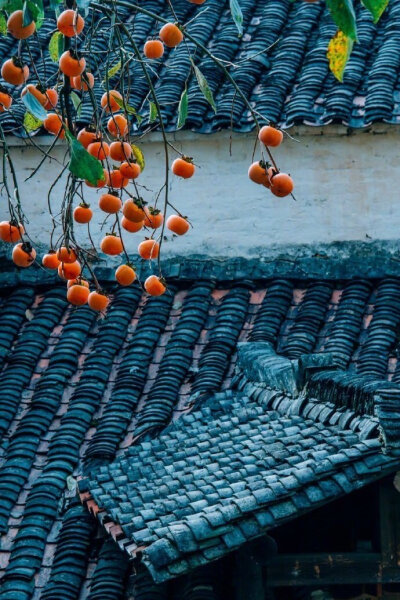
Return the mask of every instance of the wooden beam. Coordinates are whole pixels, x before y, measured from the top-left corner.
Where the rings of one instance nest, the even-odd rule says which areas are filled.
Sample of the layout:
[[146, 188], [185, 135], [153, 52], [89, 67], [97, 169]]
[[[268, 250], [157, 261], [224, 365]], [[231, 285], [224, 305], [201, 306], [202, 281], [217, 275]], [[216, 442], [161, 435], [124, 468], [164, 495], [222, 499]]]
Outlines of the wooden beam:
[[235, 571], [233, 575], [235, 584], [235, 600], [264, 600], [265, 596], [265, 592], [263, 579], [262, 568], [251, 556], [248, 549], [245, 546], [236, 552], [235, 559]]
[[400, 568], [400, 494], [395, 488], [392, 479], [381, 481], [379, 488], [380, 524], [380, 536], [382, 557], [384, 566], [396, 567]]
[[270, 587], [327, 584], [331, 585], [373, 583], [400, 583], [400, 569], [396, 567], [384, 567], [382, 563], [382, 555], [375, 553], [319, 553], [316, 554], [278, 555], [265, 563], [265, 585]]

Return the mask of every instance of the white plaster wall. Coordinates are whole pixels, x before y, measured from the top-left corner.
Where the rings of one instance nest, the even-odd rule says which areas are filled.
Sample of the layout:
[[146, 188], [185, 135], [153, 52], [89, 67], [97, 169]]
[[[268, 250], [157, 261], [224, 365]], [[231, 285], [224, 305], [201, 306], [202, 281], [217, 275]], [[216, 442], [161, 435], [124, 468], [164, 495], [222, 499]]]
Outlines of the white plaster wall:
[[[284, 144], [274, 153], [280, 168], [294, 176], [296, 201], [290, 198], [277, 199], [268, 190], [249, 181], [247, 175], [254, 144], [254, 135], [233, 135], [231, 157], [228, 132], [203, 137], [186, 132], [175, 135], [174, 144], [193, 157], [199, 168], [191, 180], [185, 181], [172, 177], [170, 199], [184, 214], [189, 216], [195, 227], [185, 236], [164, 244], [164, 255], [204, 253], [215, 256], [255, 256], [269, 246], [277, 244], [295, 244], [348, 240], [397, 239], [400, 231], [400, 171], [398, 146], [400, 139], [398, 130], [393, 127], [381, 127], [381, 131], [360, 132], [348, 137], [343, 127], [320, 130], [305, 128], [290, 132], [298, 141], [285, 138]], [[12, 154], [21, 184], [21, 193], [25, 210], [30, 222], [27, 230], [34, 240], [47, 245], [52, 225], [47, 210], [47, 191], [60, 167], [55, 161], [45, 164], [29, 182], [23, 182], [41, 158], [38, 150], [19, 146], [13, 140]], [[141, 144], [146, 160], [146, 168], [138, 181], [151, 191], [143, 190], [143, 195], [150, 203], [163, 181], [163, 148], [158, 136], [154, 134], [152, 140]], [[94, 239], [97, 244], [102, 236], [99, 225], [105, 216], [97, 207], [97, 193], [87, 188], [92, 207], [96, 209], [93, 230]], [[128, 250], [134, 253], [138, 243], [143, 237], [142, 233], [130, 234], [126, 232], [125, 239]], [[63, 196], [59, 185], [53, 194], [52, 206], [56, 214]], [[78, 239], [86, 240], [86, 226], [76, 225]], [[65, 148], [58, 146], [53, 153], [61, 161]], [[6, 218], [6, 200], [2, 197], [0, 217]]]

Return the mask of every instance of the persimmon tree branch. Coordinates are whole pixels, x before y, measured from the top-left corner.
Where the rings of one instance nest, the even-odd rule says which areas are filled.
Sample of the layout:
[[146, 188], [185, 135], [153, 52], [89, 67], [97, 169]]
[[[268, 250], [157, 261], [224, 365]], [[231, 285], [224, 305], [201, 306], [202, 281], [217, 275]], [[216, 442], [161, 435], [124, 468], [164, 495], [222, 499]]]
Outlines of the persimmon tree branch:
[[[49, 215], [51, 219], [50, 254], [42, 258], [45, 268], [59, 268], [60, 276], [70, 279], [78, 277], [71, 289], [78, 299], [87, 295], [88, 305], [97, 310], [104, 310], [108, 302], [95, 277], [90, 263], [98, 256], [88, 224], [93, 214], [85, 198], [85, 184], [101, 190], [99, 209], [107, 213], [100, 230], [108, 223], [110, 229], [100, 243], [100, 250], [111, 255], [122, 255], [127, 262], [122, 267], [130, 282], [123, 283], [116, 277], [120, 285], [130, 285], [136, 276], [131, 266], [122, 229], [133, 232], [145, 229], [149, 236], [137, 246], [141, 259], [157, 259], [158, 276], [152, 275], [144, 283], [145, 290], [155, 295], [163, 294], [166, 289], [161, 270], [161, 249], [166, 238], [166, 228], [177, 235], [184, 235], [192, 224], [169, 200], [170, 174], [187, 179], [195, 173], [194, 162], [174, 146], [168, 138], [163, 111], [157, 92], [158, 73], [151, 61], [164, 55], [164, 46], [175, 47], [183, 41], [190, 61], [184, 88], [178, 106], [178, 128], [182, 128], [187, 118], [190, 100], [189, 81], [193, 75], [208, 103], [217, 111], [212, 91], [195, 60], [196, 56], [208, 57], [234, 88], [232, 107], [238, 98], [252, 115], [261, 143], [261, 151], [267, 154], [274, 168], [262, 160], [251, 165], [249, 171], [250, 179], [271, 189], [276, 196], [288, 195], [287, 186], [292, 184], [289, 175], [280, 173], [269, 147], [278, 145], [265, 140], [270, 135], [275, 139], [283, 134], [275, 128], [260, 125], [268, 121], [252, 105], [230, 71], [236, 66], [219, 59], [190, 32], [190, 19], [187, 24], [174, 23], [141, 6], [139, 2], [94, 0], [89, 7], [99, 19], [93, 18], [84, 38], [78, 44], [78, 37], [85, 24], [73, 0], [64, 0], [67, 7], [57, 18], [57, 29], [50, 41], [50, 57], [58, 63], [57, 80], [54, 88], [46, 89], [53, 77], [41, 81], [29, 40], [25, 42], [38, 83], [25, 85], [21, 95], [27, 110], [21, 127], [28, 133], [37, 131], [41, 124], [55, 139], [51, 147], [42, 153], [43, 157], [28, 179], [38, 173], [48, 159], [54, 158], [51, 151], [58, 138], [66, 138], [67, 145], [61, 171], [51, 185], [47, 195]], [[146, 163], [138, 143], [157, 126], [160, 130], [164, 149], [164, 177], [158, 191], [151, 190], [140, 180], [136, 181]], [[18, 226], [11, 229], [11, 220], [3, 235], [0, 223], [0, 239], [20, 239], [17, 217], [26, 223], [21, 207], [15, 171], [2, 131], [0, 137], [6, 151], [3, 156], [4, 186], [8, 199], [11, 218]], [[141, 49], [135, 38], [135, 20], [124, 23], [119, 8], [128, 8], [131, 14], [144, 14], [163, 26], [156, 41], [150, 37]], [[143, 115], [128, 103], [132, 84], [131, 64], [137, 65], [148, 89], [141, 105], [149, 104], [148, 126], [141, 126]], [[36, 257], [36, 250], [17, 243], [14, 248], [19, 266], [28, 267]], [[97, 297], [91, 302], [93, 292], [84, 292], [80, 286], [89, 285], [81, 279], [79, 261], [91, 275], [97, 289]], [[86, 96], [93, 110], [90, 124], [80, 130], [80, 114]], [[92, 89], [95, 76], [100, 75], [105, 92], [99, 105]], [[65, 182], [60, 204], [55, 211], [52, 205], [52, 194], [61, 181]], [[75, 223], [87, 223], [87, 244], [76, 237]], [[93, 41], [99, 33], [100, 23], [105, 41], [103, 48], [93, 49]], [[7, 179], [7, 161], [11, 162], [10, 170], [14, 185], [15, 209], [11, 187]], [[10, 105], [13, 98], [0, 90], [0, 101]], [[178, 20], [172, 0], [166, 0], [173, 19]], [[132, 117], [138, 121], [137, 136], [130, 128]], [[148, 192], [153, 193], [154, 206], [146, 206]], [[33, 38], [43, 58], [39, 37], [35, 34]], [[171, 149], [179, 155], [170, 165]], [[89, 70], [84, 70], [80, 58], [86, 58]], [[126, 187], [130, 180], [137, 200]], [[12, 67], [17, 69], [26, 69], [21, 61]], [[33, 6], [40, 5], [40, 0], [30, 0]], [[21, 60], [22, 41], [17, 50]], [[132, 221], [125, 215], [131, 211]], [[162, 199], [163, 209], [157, 209]], [[167, 218], [169, 208], [174, 213]], [[125, 217], [120, 220], [120, 209]], [[36, 147], [35, 140], [27, 138]], [[54, 249], [58, 255], [50, 256]]]

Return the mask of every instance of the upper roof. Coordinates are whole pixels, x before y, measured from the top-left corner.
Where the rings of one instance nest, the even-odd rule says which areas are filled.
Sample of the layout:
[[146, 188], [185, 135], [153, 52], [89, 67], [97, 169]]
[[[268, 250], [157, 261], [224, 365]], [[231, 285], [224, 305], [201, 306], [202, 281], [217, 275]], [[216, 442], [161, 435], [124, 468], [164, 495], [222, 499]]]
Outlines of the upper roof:
[[[240, 40], [230, 14], [228, 1], [210, 0], [201, 8], [184, 0], [173, 0], [177, 15], [183, 24], [199, 14], [188, 26], [189, 32], [210, 49], [217, 57], [233, 64], [231, 72], [254, 107], [261, 114], [286, 128], [294, 124], [319, 125], [342, 123], [353, 128], [363, 127], [377, 121], [399, 123], [400, 68], [400, 42], [397, 33], [400, 28], [400, 0], [391, 0], [378, 25], [374, 25], [369, 12], [357, 2], [357, 21], [359, 40], [355, 45], [345, 72], [343, 83], [337, 82], [329, 71], [326, 56], [327, 46], [336, 29], [323, 1], [312, 3], [283, 0], [240, 0], [244, 18], [244, 35]], [[203, 97], [193, 77], [189, 81], [189, 113], [185, 127], [207, 133], [232, 126], [239, 131], [250, 131], [254, 125], [248, 111], [232, 86], [210, 60], [196, 51], [196, 62], [207, 78], [216, 100], [217, 110], [216, 115]], [[155, 85], [169, 130], [176, 130], [177, 104], [191, 68], [186, 45], [182, 44], [176, 49], [166, 52], [162, 60], [151, 62]], [[100, 84], [104, 67], [103, 53], [109, 34], [108, 25], [103, 24], [91, 45], [92, 53], [88, 61], [97, 79], [95, 94], [98, 99], [104, 91]], [[141, 48], [148, 37], [157, 34], [159, 26], [144, 14], [135, 16], [126, 8], [119, 8], [120, 17], [132, 24], [132, 33]], [[148, 119], [148, 90], [139, 65], [133, 61], [131, 69], [132, 84], [129, 102]], [[48, 41], [56, 24], [52, 12], [38, 33], [46, 57], [35, 64], [42, 77], [46, 68], [47, 77], [57, 71], [47, 52]], [[142, 0], [142, 6], [171, 19], [166, 0]], [[16, 51], [17, 42], [9, 37], [0, 37], [0, 62]], [[0, 118], [7, 132], [15, 130], [15, 121], [10, 113], [3, 113]], [[82, 112], [82, 123], [87, 123], [91, 117], [90, 101], [86, 98]], [[24, 108], [15, 106], [15, 113], [21, 115]], [[120, 57], [110, 55], [110, 65]], [[95, 56], [100, 56], [98, 67], [93, 62]]]
[[[158, 450], [142, 437], [162, 430], [175, 418], [176, 424], [161, 435], [183, 441], [192, 432], [200, 462], [203, 449], [200, 434], [210, 432], [205, 423], [224, 426], [235, 423], [231, 434], [244, 469], [254, 468], [247, 462], [243, 431], [250, 445], [258, 443], [252, 433], [259, 427], [270, 436], [270, 457], [265, 464], [269, 485], [280, 480], [279, 470], [291, 468], [298, 482], [309, 447], [309, 433], [320, 446], [321, 457], [328, 452], [336, 457], [329, 463], [321, 461], [320, 479], [290, 491], [290, 478], [273, 485], [275, 509], [266, 496], [259, 504], [264, 520], [263, 530], [304, 511], [382, 475], [391, 466], [392, 454], [383, 455], [377, 437], [377, 420], [374, 414], [374, 396], [391, 381], [400, 382], [400, 365], [397, 358], [400, 294], [399, 278], [347, 280], [297, 280], [285, 278], [254, 281], [247, 279], [243, 263], [231, 271], [215, 260], [214, 273], [220, 272], [219, 280], [201, 279], [205, 265], [185, 260], [186, 277], [164, 297], [145, 299], [137, 286], [115, 291], [107, 317], [97, 317], [87, 307], [74, 310], [67, 306], [64, 288], [40, 284], [40, 274], [35, 285], [10, 286], [12, 273], [2, 273], [2, 303], [0, 309], [0, 360], [1, 422], [9, 432], [1, 437], [3, 458], [0, 470], [0, 525], [2, 532], [0, 562], [5, 571], [2, 600], [90, 598], [122, 597], [130, 570], [125, 554], [113, 542], [95, 538], [94, 521], [86, 509], [75, 503], [75, 477], [93, 471], [100, 466], [112, 475], [107, 495], [116, 482], [123, 492], [124, 482], [109, 464], [131, 447], [131, 459], [143, 470], [145, 457], [155, 456], [164, 465], [162, 436]], [[269, 343], [291, 364], [300, 358], [311, 374], [313, 365], [305, 365], [303, 355], [315, 352], [333, 355], [339, 367], [352, 367], [353, 375], [346, 374], [332, 383], [334, 374], [323, 371], [310, 387], [309, 403], [297, 404], [298, 412], [288, 410], [288, 386], [273, 399], [264, 382], [259, 382], [249, 370], [238, 378], [235, 391], [230, 392], [232, 372], [237, 361], [236, 342]], [[107, 532], [130, 545], [138, 532], [134, 512], [129, 542], [117, 520], [105, 519], [94, 498], [86, 498], [90, 510], [102, 517]], [[379, 402], [381, 423], [389, 422], [392, 429], [387, 438], [390, 453], [399, 437], [388, 394]], [[256, 526], [252, 515], [222, 540], [224, 552], [234, 547], [244, 530], [250, 539]], [[290, 455], [282, 452], [274, 437], [286, 423], [294, 428]], [[160, 579], [175, 574], [169, 564], [158, 568]], [[240, 496], [241, 481], [228, 492]], [[287, 377], [275, 371], [276, 381], [288, 381]], [[393, 382], [388, 389], [398, 391], [398, 385]], [[223, 443], [221, 429], [214, 434]], [[201, 541], [199, 557], [205, 551]], [[342, 406], [333, 406], [336, 397]]]

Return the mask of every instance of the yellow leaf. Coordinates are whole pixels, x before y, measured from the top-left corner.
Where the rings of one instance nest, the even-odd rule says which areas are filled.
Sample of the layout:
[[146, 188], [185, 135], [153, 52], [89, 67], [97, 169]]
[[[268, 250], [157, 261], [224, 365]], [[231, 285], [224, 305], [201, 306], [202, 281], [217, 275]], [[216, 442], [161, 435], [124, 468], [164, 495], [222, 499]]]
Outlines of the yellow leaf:
[[56, 31], [52, 36], [50, 40], [48, 50], [49, 48], [49, 53], [50, 57], [53, 62], [58, 64], [59, 58], [63, 52], [64, 46], [64, 39], [63, 35], [60, 31]]
[[104, 85], [107, 79], [111, 79], [117, 73], [118, 73], [122, 66], [121, 60], [118, 61], [118, 62], [109, 69], [102, 83]]
[[340, 31], [340, 29], [330, 41], [328, 46], [327, 57], [329, 61], [329, 67], [331, 71], [338, 80], [342, 82], [343, 80], [343, 73], [352, 50], [353, 44], [353, 40]]
[[132, 150], [137, 162], [141, 169], [143, 171], [145, 167], [145, 161], [144, 156], [142, 152], [139, 147], [134, 144], [131, 144]]
[[39, 119], [34, 116], [29, 112], [27, 111], [24, 116], [24, 122], [23, 120], [25, 130], [29, 133], [38, 129], [42, 126], [43, 122]]

